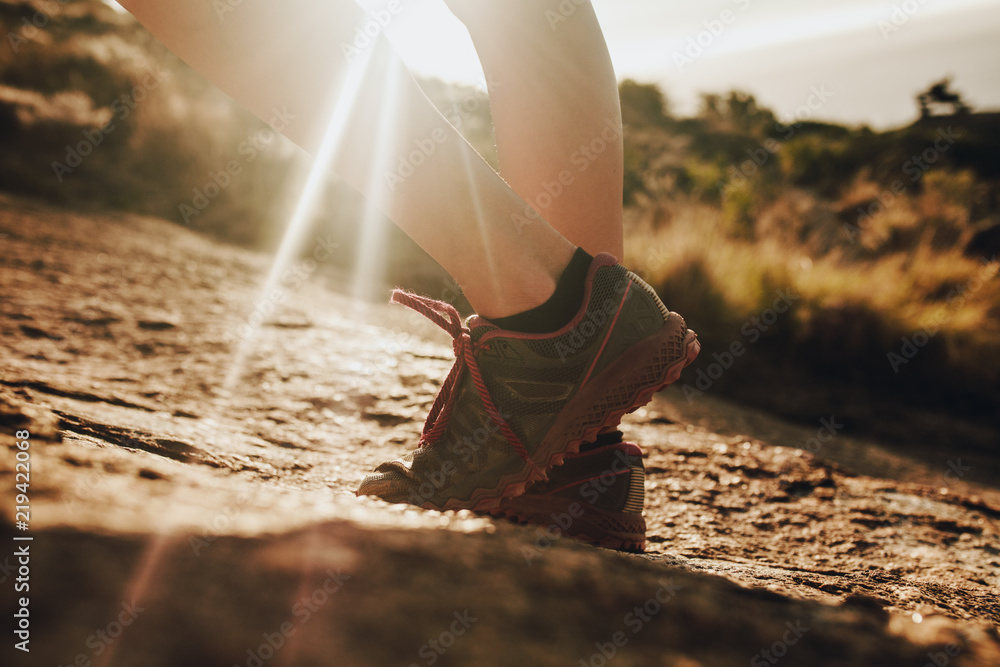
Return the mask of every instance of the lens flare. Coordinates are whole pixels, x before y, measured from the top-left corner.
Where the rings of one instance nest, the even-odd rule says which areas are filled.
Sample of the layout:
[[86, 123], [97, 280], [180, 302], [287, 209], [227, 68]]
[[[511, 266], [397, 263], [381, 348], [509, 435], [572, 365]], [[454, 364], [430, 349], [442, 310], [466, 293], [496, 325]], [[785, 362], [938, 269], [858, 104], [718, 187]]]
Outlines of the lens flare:
[[[360, 235], [357, 248], [355, 269], [352, 281], [352, 295], [359, 300], [371, 300], [381, 286], [382, 278], [380, 273], [385, 261], [385, 250], [388, 227], [387, 219], [374, 203], [374, 198], [366, 198], [361, 222]], [[400, 63], [393, 58], [386, 73], [381, 108], [378, 115], [376, 135], [378, 139], [374, 148], [374, 159], [370, 166], [369, 183], [380, 183], [384, 173], [389, 171], [391, 162], [390, 147], [395, 143], [398, 124], [395, 119], [399, 105], [399, 93], [401, 89], [403, 72]]]
[[[315, 154], [301, 193], [287, 225], [286, 230], [257, 304], [273, 301], [273, 295], [280, 292], [280, 280], [298, 251], [318, 203], [324, 192], [330, 166], [348, 128], [348, 124], [372, 58], [372, 50], [368, 49], [352, 60], [342, 84], [332, 92], [332, 112], [319, 147]], [[226, 394], [232, 390], [241, 376], [247, 357], [251, 350], [256, 336], [257, 327], [252, 327], [248, 336], [242, 338], [236, 349], [233, 361], [222, 388]]]

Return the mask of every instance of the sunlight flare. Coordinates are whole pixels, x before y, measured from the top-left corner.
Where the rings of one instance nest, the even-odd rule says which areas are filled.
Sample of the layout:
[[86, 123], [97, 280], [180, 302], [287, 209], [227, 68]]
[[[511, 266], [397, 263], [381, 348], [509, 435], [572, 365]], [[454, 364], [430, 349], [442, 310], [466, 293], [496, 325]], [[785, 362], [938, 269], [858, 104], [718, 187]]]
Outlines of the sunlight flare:
[[[376, 198], [367, 197], [364, 201], [351, 294], [357, 299], [365, 301], [372, 299], [381, 287], [382, 273], [385, 263], [388, 220], [374, 202]], [[385, 75], [382, 105], [377, 118], [376, 132], [377, 140], [373, 150], [375, 158], [370, 165], [369, 183], [384, 183], [383, 174], [391, 170], [390, 147], [395, 143], [398, 124], [396, 116], [400, 107], [399, 94], [403, 72], [397, 61], [392, 61]]]
[[[259, 299], [255, 303], [255, 310], [263, 304], [270, 304], [273, 309], [276, 294], [284, 294], [279, 284], [282, 277], [299, 250], [318, 203], [324, 193], [331, 163], [344, 136], [372, 58], [372, 50], [368, 49], [352, 61], [342, 84], [333, 94], [332, 112], [321, 142], [317, 150], [297, 203], [287, 225], [286, 230]], [[240, 377], [260, 325], [252, 326], [248, 336], [241, 338], [223, 386], [224, 393], [231, 391]]]

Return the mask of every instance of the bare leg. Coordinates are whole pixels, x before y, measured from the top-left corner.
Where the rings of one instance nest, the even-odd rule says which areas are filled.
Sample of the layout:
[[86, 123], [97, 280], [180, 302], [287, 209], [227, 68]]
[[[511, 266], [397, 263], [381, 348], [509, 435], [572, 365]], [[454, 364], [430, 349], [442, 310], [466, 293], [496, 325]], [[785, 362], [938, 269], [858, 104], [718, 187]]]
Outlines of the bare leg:
[[615, 74], [599, 24], [589, 1], [571, 3], [575, 10], [566, 17], [559, 10], [560, 0], [445, 0], [454, 13], [467, 25], [489, 82], [498, 82], [489, 90], [502, 176], [518, 194], [536, 206], [545, 219], [568, 239], [593, 254], [606, 251], [620, 258], [623, 252], [622, 229], [622, 196], [623, 158], [620, 104]]
[[[471, 304], [483, 317], [503, 317], [540, 305], [552, 294], [556, 280], [572, 255], [574, 246], [545, 221], [519, 226], [512, 221], [527, 205], [488, 165], [430, 103], [383, 39], [370, 48], [370, 63], [358, 89], [345, 136], [333, 164], [334, 171], [370, 198], [459, 282]], [[122, 0], [121, 4], [138, 18], [160, 41], [200, 73], [262, 119], [270, 118], [277, 106], [295, 118], [283, 133], [308, 151], [316, 150], [336, 102], [345, 103], [346, 93], [331, 102], [330, 91], [345, 93], [349, 67], [341, 46], [353, 43], [355, 27], [363, 24], [367, 17], [351, 0], [286, 0], [282, 2], [247, 0], [220, 17], [206, 0]], [[398, 170], [399, 161], [432, 142], [412, 170]], [[379, 114], [386, 104], [399, 111], [393, 114]], [[375, 121], [381, 116], [390, 118], [390, 128]]]

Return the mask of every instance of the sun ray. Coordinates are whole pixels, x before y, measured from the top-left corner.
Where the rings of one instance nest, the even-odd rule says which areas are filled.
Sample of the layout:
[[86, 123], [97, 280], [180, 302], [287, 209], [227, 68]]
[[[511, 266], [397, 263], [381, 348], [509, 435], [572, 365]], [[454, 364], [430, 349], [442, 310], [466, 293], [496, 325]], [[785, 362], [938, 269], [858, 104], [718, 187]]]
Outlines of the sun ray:
[[[122, 601], [124, 605], [130, 606], [137, 610], [143, 609], [142, 603], [147, 601], [145, 597], [152, 577], [162, 558], [166, 547], [171, 540], [165, 532], [157, 532], [150, 536], [141, 555], [136, 564], [135, 572], [130, 579]], [[101, 660], [97, 663], [98, 667], [113, 664], [112, 660], [119, 642], [114, 642], [109, 645]]]
[[[348, 123], [372, 59], [372, 49], [368, 49], [352, 60], [343, 83], [334, 93], [336, 101], [319, 147], [315, 154], [301, 193], [290, 219], [259, 299], [255, 304], [265, 303], [279, 288], [280, 280], [301, 245], [302, 239], [309, 226], [314, 211], [323, 193], [332, 161], [348, 127]], [[250, 334], [239, 342], [223, 385], [223, 392], [228, 395], [240, 378], [257, 334], [257, 327], [252, 327]]]
[[479, 195], [473, 172], [474, 167], [469, 154], [475, 154], [475, 151], [463, 151], [459, 152], [462, 157], [464, 171], [467, 176], [467, 180], [475, 212], [475, 219], [482, 245], [486, 252], [486, 258], [489, 267], [484, 275], [498, 276], [496, 261], [490, 249], [490, 243], [488, 238], [486, 218], [482, 208], [482, 201]]
[[[388, 227], [386, 217], [375, 204], [375, 197], [365, 199], [352, 286], [352, 295], [358, 300], [368, 300], [375, 296], [375, 291], [380, 287], [382, 277], [380, 271], [385, 259], [384, 253]], [[399, 95], [403, 73], [397, 60], [391, 60], [389, 68], [385, 75], [384, 92], [376, 127], [377, 140], [373, 150], [375, 158], [371, 164], [369, 182], [374, 184], [382, 182], [382, 175], [390, 170], [391, 157], [389, 148], [395, 143], [398, 125], [395, 119], [399, 105]]]

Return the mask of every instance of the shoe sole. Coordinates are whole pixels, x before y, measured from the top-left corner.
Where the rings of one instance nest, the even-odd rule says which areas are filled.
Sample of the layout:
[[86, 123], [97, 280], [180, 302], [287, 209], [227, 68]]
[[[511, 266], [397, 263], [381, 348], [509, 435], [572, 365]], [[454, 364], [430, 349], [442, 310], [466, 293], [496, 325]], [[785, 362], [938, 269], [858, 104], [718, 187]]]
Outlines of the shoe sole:
[[[617, 550], [639, 553], [644, 552], [646, 523], [642, 515], [609, 512], [589, 506], [578, 517], [579, 508], [572, 508], [573, 504], [580, 505], [581, 501], [558, 497], [525, 494], [517, 498], [506, 500], [501, 507], [490, 512], [492, 516], [503, 518], [522, 524], [546, 526], [546, 537], [550, 528], [555, 529], [561, 535], [566, 535], [591, 544]], [[571, 523], [564, 528], [553, 522], [553, 517], [571, 517]]]
[[679, 379], [681, 371], [698, 357], [700, 344], [695, 333], [687, 328], [682, 315], [671, 312], [659, 331], [629, 348], [620, 358], [589, 380], [565, 406], [531, 457], [535, 467], [522, 466], [515, 472], [501, 476], [497, 485], [491, 488], [475, 488], [467, 500], [450, 498], [441, 506], [429, 501], [420, 505], [426, 509], [447, 510], [469, 509], [486, 513], [497, 509], [502, 501], [522, 495], [527, 487], [535, 481], [547, 481], [547, 470], [562, 463], [564, 455], [577, 453], [582, 443], [594, 440], [602, 429], [617, 426], [624, 415], [648, 403], [654, 394]]

